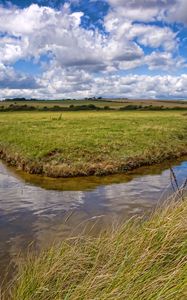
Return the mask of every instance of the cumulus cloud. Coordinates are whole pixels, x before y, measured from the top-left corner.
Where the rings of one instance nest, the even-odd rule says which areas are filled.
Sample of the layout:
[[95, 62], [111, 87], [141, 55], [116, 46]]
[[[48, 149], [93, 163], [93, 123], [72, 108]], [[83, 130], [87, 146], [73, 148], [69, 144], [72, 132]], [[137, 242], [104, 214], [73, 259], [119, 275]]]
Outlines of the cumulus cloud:
[[53, 53], [53, 58], [63, 67], [68, 67], [75, 66], [84, 69], [88, 69], [93, 72], [106, 69], [111, 66], [115, 67], [119, 66], [118, 61], [131, 61], [142, 57], [143, 52], [139, 46], [131, 40], [125, 39], [121, 40], [119, 35], [113, 34], [109, 37], [104, 36], [97, 30], [87, 30], [80, 27], [82, 12], [71, 13], [68, 5], [64, 6], [61, 11], [57, 11], [51, 8], [45, 7], [40, 7], [37, 5], [33, 5], [24, 9], [13, 8], [12, 10], [8, 9], [0, 8], [0, 17], [2, 21], [0, 25], [0, 30], [9, 34], [8, 38], [6, 34], [1, 40], [0, 57], [2, 57], [2, 62], [10, 63], [21, 58], [38, 57], [49, 52]]
[[157, 19], [160, 15], [171, 7], [176, 3], [176, 0], [108, 0], [112, 8], [111, 13], [116, 14], [129, 20], [140, 21], [153, 21]]
[[187, 13], [186, 15], [187, 7], [187, 0], [108, 0], [108, 1], [112, 8], [111, 12], [115, 15], [116, 14], [120, 15], [127, 19], [137, 21], [146, 21], [144, 22], [160, 20], [171, 22], [176, 22], [180, 23], [187, 24]]
[[185, 60], [181, 57], [173, 58], [172, 54], [171, 53], [163, 52], [162, 53], [158, 52], [152, 52], [151, 54], [146, 56], [145, 58], [145, 62], [148, 66], [150, 70], [161, 69], [167, 71], [177, 68], [183, 67], [185, 64]]
[[170, 9], [169, 10], [165, 12], [165, 19], [170, 22], [175, 22], [182, 23], [186, 25], [187, 25], [187, 1], [185, 0], [176, 0], [174, 5], [170, 7]]
[[[56, 97], [84, 97], [96, 95], [111, 96], [131, 96], [144, 97], [147, 91], [147, 97], [157, 97], [162, 94], [158, 89], [164, 93], [170, 95], [169, 89], [163, 87], [168, 82], [163, 76], [163, 81], [155, 88], [155, 81], [160, 82], [160, 77], [155, 77], [132, 75], [128, 77], [116, 75], [122, 71], [132, 70], [138, 67], [145, 66], [150, 70], [160, 70], [168, 72], [175, 69], [184, 67], [186, 63], [184, 58], [178, 54], [179, 44], [178, 32], [174, 32], [169, 23], [173, 22], [186, 23], [186, 18], [183, 12], [185, 8], [185, 0], [108, 0], [110, 8], [103, 21], [104, 32], [95, 27], [87, 29], [81, 26], [81, 22], [84, 12], [72, 12], [69, 4], [65, 4], [59, 9], [33, 4], [25, 8], [19, 8], [15, 6], [4, 7], [0, 5], [0, 87], [2, 95], [24, 94], [26, 96], [45, 98]], [[28, 60], [32, 58], [37, 65], [43, 56], [48, 56], [48, 60], [40, 75], [33, 77], [14, 71], [13, 64], [21, 59]], [[173, 82], [174, 78], [177, 85], [180, 78], [171, 76], [168, 80]], [[158, 20], [168, 22], [161, 26]], [[181, 76], [181, 91], [183, 91], [183, 81]], [[141, 86], [145, 80], [145, 91]], [[174, 95], [180, 92], [172, 89]], [[176, 6], [180, 9], [176, 12]], [[134, 84], [138, 85], [136, 90]]]
[[168, 27], [160, 28], [162, 27], [140, 24], [136, 24], [132, 25], [132, 23], [127, 34], [129, 38], [134, 39], [132, 38], [137, 38], [138, 42], [142, 45], [144, 46], [148, 46], [155, 49], [161, 47], [165, 50], [168, 51], [172, 51], [172, 50], [177, 48], [178, 41], [177, 40], [177, 34], [174, 32]]
[[1, 63], [0, 64], [0, 90], [7, 89], [26, 89], [30, 90], [37, 89], [41, 87], [39, 83], [36, 79], [31, 76], [25, 75], [15, 72], [13, 68], [11, 67], [7, 67]]
[[19, 88], [14, 91], [10, 89], [1, 89], [1, 95], [5, 97], [18, 96], [23, 96], [23, 94], [28, 97], [47, 98], [54, 98], [54, 93], [57, 98], [78, 98], [91, 97], [97, 95], [102, 95], [106, 97], [111, 97], [146, 98], [183, 98], [187, 97], [187, 75], [175, 76], [166, 75], [164, 76], [132, 75], [126, 76], [112, 75], [108, 75], [104, 77], [93, 77], [84, 71], [77, 71], [74, 75], [66, 73], [62, 74], [60, 69], [57, 68], [52, 71], [52, 70], [42, 78], [42, 87], [37, 90], [19, 89]]
[[[106, 29], [110, 32], [108, 36], [104, 35], [96, 29], [94, 30], [86, 30], [80, 26], [81, 22], [82, 12], [71, 13], [70, 9], [68, 5], [63, 6], [61, 12], [48, 7], [41, 7], [34, 4], [29, 7], [22, 9], [15, 7], [11, 9], [6, 9], [0, 6], [0, 32], [9, 33], [0, 39], [0, 57], [2, 57], [2, 61], [7, 63], [12, 62], [21, 58], [38, 57], [49, 52], [53, 54], [54, 59], [63, 67], [76, 66], [83, 69], [90, 69], [90, 71], [104, 70], [109, 67], [118, 68], [121, 66], [129, 68], [128, 64], [118, 64], [122, 61], [132, 62], [142, 58], [144, 54], [141, 45], [156, 48], [161, 46], [164, 50], [171, 51], [177, 47], [177, 43], [176, 34], [169, 28], [163, 28], [156, 26], [149, 26], [134, 24], [117, 15], [113, 22], [113, 12], [108, 14], [105, 20]], [[118, 22], [114, 25], [116, 19]], [[137, 39], [138, 43], [134, 40]]]

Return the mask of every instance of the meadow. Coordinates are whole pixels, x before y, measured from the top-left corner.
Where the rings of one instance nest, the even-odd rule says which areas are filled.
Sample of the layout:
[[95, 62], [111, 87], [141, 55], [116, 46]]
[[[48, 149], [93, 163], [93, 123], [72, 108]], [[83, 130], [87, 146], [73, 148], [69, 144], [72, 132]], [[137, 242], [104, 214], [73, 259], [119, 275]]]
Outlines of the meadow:
[[187, 231], [186, 229], [187, 201], [179, 201], [171, 203], [164, 208], [160, 208], [147, 222], [140, 219], [131, 220], [121, 227], [106, 232], [95, 238], [86, 236], [73, 237], [59, 245], [54, 246], [47, 250], [43, 250], [39, 255], [32, 255], [28, 254], [26, 261], [20, 267], [18, 274], [8, 287], [9, 299], [16, 300], [24, 299], [25, 300], [55, 300], [59, 299], [74, 300], [108, 299], [123, 300], [155, 300], [159, 299], [176, 300], [183, 300], [187, 299]]
[[167, 159], [178, 157], [187, 153], [187, 116], [185, 111], [83, 111], [76, 112], [14, 112], [0, 113], [0, 157], [7, 161], [11, 165], [30, 173], [41, 174], [51, 177], [66, 177], [94, 175], [102, 175], [126, 172], [143, 165], [148, 165], [161, 162]]

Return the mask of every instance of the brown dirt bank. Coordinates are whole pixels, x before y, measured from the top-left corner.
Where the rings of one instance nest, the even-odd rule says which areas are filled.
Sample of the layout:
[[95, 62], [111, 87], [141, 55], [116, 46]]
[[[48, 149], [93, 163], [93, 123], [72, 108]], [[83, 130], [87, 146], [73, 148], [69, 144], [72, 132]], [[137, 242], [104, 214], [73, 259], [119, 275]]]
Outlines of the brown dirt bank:
[[98, 176], [102, 176], [115, 174], [126, 173], [143, 166], [150, 166], [154, 164], [158, 164], [163, 162], [166, 160], [171, 160], [179, 158], [183, 156], [187, 155], [187, 146], [180, 149], [172, 150], [168, 152], [156, 154], [152, 153], [147, 154], [143, 156], [138, 156], [130, 157], [125, 160], [114, 161], [113, 160], [95, 163], [86, 163], [82, 164], [78, 163], [75, 165], [64, 163], [56, 165], [48, 162], [48, 163], [42, 161], [29, 160], [19, 156], [18, 154], [9, 153], [6, 149], [0, 149], [0, 158], [8, 164], [8, 165], [13, 166], [20, 170], [24, 171], [31, 174], [36, 174], [54, 178], [63, 178], [83, 176], [91, 176], [93, 175]]

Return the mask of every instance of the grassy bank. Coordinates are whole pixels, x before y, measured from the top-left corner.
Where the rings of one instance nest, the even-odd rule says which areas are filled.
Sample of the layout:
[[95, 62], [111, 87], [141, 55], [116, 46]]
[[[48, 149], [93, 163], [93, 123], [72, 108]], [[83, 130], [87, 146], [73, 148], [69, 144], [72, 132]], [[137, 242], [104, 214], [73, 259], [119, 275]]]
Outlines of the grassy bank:
[[96, 175], [102, 175], [125, 172], [143, 165], [149, 165], [160, 162], [166, 159], [178, 157], [187, 153], [187, 123], [186, 114], [178, 111], [169, 112], [129, 112], [100, 111], [96, 112], [66, 112], [62, 113], [40, 112], [27, 112], [0, 113], [0, 157], [7, 161], [8, 163], [28, 172], [38, 174], [42, 174], [52, 177], [62, 177]]
[[43, 252], [37, 257], [28, 259], [26, 263], [22, 266], [16, 279], [11, 287], [12, 295], [12, 300], [18, 300], [22, 299], [27, 300], [58, 300], [62, 299], [71, 300], [88, 300], [95, 299], [102, 300], [106, 299], [117, 300], [151, 300], [155, 299], [172, 300], [183, 300], [187, 299], [187, 201], [174, 203], [156, 213], [147, 221], [132, 221], [112, 232], [103, 234], [96, 238], [81, 237], [65, 242], [59, 246]]

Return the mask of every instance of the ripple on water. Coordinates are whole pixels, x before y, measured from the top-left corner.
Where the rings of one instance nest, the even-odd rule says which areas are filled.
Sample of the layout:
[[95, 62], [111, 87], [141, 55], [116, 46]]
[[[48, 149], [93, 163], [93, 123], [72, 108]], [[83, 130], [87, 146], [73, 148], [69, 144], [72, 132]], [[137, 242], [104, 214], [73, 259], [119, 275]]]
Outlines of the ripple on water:
[[[3, 275], [6, 267], [10, 260], [16, 261], [17, 254], [21, 251], [23, 252], [32, 241], [36, 247], [43, 247], [49, 243], [64, 238], [70, 234], [76, 234], [82, 230], [88, 222], [95, 223], [95, 232], [117, 220], [125, 220], [135, 215], [142, 215], [150, 213], [159, 202], [167, 198], [172, 192], [170, 177], [169, 163], [151, 168], [142, 168], [127, 175], [119, 175], [100, 178], [96, 177], [69, 179], [48, 179], [38, 176], [33, 176], [7, 168], [4, 164], [0, 163], [0, 263], [1, 271], [0, 275]], [[179, 185], [183, 183], [187, 176], [187, 161], [182, 162], [178, 161], [173, 165]]]

